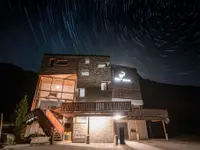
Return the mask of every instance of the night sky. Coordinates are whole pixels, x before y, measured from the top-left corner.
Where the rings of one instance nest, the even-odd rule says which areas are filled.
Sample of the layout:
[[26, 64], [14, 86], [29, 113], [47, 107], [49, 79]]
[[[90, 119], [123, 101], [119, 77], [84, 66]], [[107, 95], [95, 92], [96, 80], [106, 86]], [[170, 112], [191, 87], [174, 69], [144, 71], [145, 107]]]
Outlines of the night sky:
[[0, 0], [0, 62], [8, 62], [19, 66], [27, 70], [39, 71], [40, 64], [43, 53], [91, 54], [111, 55], [112, 63], [127, 66], [136, 67], [141, 77], [163, 83], [200, 86], [200, 5], [200, 1], [184, 0], [48, 0], [44, 1], [40, 0]]

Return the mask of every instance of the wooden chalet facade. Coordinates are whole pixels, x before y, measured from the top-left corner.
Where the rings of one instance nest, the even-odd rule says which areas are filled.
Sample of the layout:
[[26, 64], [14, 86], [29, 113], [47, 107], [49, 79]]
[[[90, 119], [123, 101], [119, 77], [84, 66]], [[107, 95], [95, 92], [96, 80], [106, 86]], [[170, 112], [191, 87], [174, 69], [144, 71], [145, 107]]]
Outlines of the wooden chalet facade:
[[[146, 120], [162, 121], [166, 137], [167, 135], [164, 121], [169, 118], [166, 110], [151, 110], [143, 109], [143, 102], [140, 90], [139, 78], [136, 69], [132, 68], [114, 65], [111, 65], [109, 56], [87, 56], [52, 54], [45, 54], [42, 61], [38, 82], [30, 113], [27, 122], [27, 129], [25, 135], [26, 137], [35, 132], [49, 136], [54, 140], [63, 140], [69, 142], [95, 142], [114, 142], [114, 135], [119, 134], [119, 128], [123, 127], [124, 129], [125, 138], [131, 140], [148, 139]], [[121, 115], [121, 119], [114, 117]]]

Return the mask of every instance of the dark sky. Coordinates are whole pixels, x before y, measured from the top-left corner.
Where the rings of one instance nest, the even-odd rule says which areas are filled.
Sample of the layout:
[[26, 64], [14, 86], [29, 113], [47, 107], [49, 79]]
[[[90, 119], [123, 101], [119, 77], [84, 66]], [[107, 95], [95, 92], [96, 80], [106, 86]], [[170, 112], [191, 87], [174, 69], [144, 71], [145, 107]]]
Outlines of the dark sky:
[[140, 75], [144, 78], [161, 82], [172, 84], [193, 85], [200, 86], [200, 9], [199, 0], [194, 1], [190, 0], [96, 0], [0, 0], [0, 62], [10, 62], [28, 70], [39, 71], [41, 59], [44, 53], [94, 54], [110, 55], [112, 59], [112, 63], [129, 66], [137, 68]]

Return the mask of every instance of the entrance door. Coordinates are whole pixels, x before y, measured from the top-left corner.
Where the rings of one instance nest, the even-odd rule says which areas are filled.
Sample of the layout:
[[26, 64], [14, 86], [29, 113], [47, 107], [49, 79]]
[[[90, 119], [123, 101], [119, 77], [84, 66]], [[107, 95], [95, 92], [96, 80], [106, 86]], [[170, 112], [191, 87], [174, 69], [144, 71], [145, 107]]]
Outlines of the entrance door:
[[65, 123], [64, 126], [65, 130], [64, 135], [64, 141], [67, 142], [72, 142], [72, 123]]
[[128, 139], [128, 132], [127, 123], [123, 123], [125, 122], [121, 123], [123, 122], [118, 122], [116, 123], [117, 135], [120, 136], [120, 128], [124, 128], [124, 138], [127, 139]]

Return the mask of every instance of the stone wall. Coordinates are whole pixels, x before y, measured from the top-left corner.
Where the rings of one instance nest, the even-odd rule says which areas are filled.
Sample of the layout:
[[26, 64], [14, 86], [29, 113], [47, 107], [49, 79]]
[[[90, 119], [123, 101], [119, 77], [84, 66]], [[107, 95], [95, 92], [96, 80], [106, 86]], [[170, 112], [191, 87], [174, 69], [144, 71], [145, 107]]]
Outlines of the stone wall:
[[[93, 143], [113, 143], [114, 141], [114, 135], [113, 122], [113, 118], [111, 117], [90, 117], [90, 128], [89, 126], [90, 142]], [[78, 143], [85, 142], [84, 139], [86, 137], [87, 133], [87, 123], [74, 123], [73, 130], [73, 141], [74, 143]]]
[[111, 117], [91, 117], [90, 120], [90, 142], [93, 143], [113, 143], [114, 141], [114, 133], [113, 122], [113, 118]]
[[85, 140], [87, 133], [87, 123], [74, 123], [73, 126], [73, 141], [71, 142], [76, 143], [84, 143], [85, 141]]

